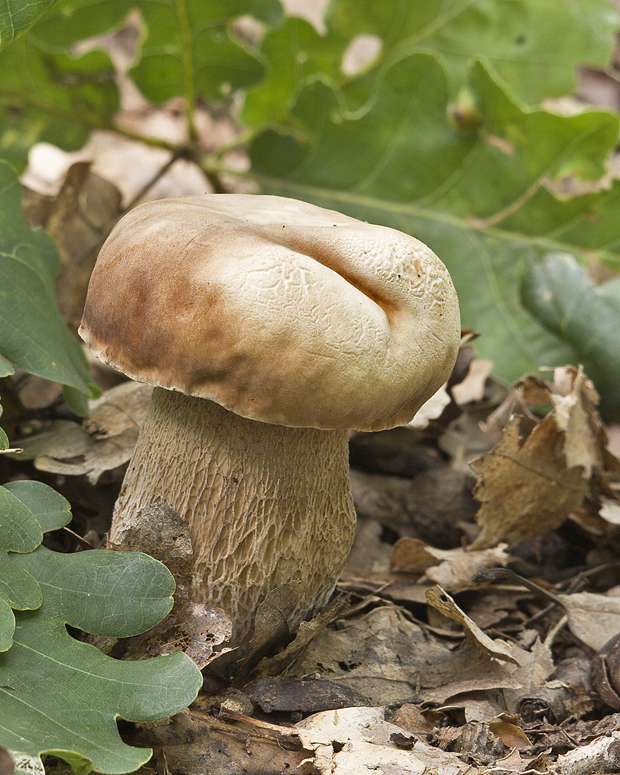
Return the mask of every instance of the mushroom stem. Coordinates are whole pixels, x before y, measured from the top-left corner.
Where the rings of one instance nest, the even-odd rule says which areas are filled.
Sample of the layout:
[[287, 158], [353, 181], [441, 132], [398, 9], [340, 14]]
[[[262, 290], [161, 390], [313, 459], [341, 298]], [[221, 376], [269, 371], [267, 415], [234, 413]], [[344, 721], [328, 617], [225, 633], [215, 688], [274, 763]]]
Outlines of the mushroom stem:
[[292, 630], [318, 605], [326, 603], [346, 562], [354, 535], [355, 515], [348, 477], [347, 431], [287, 427], [263, 423], [240, 417], [211, 401], [156, 387], [115, 510], [109, 542], [123, 549], [124, 537], [139, 528], [141, 516], [154, 504], [163, 500], [183, 519], [189, 529], [194, 554], [190, 596], [194, 601], [217, 605], [228, 612], [235, 626], [234, 641], [240, 643], [251, 633], [256, 609], [268, 593], [283, 584], [292, 583], [299, 595], [288, 625]]

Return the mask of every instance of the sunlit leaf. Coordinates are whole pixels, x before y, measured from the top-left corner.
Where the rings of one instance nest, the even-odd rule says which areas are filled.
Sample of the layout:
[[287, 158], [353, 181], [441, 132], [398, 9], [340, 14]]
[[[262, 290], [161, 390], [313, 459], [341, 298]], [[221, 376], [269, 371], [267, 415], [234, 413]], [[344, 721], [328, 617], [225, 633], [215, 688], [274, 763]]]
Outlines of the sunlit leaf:
[[[307, 22], [294, 18], [266, 36], [260, 50], [269, 63], [267, 81], [248, 95], [244, 116], [247, 122], [257, 125], [283, 118], [302, 85], [320, 73], [341, 85], [355, 81], [356, 74], [346, 71], [347, 53], [351, 44], [365, 39], [370, 58], [365, 67], [377, 68], [406, 54], [427, 52], [440, 59], [447, 71], [453, 98], [465, 79], [471, 59], [481, 59], [506, 87], [528, 104], [536, 104], [546, 97], [561, 96], [574, 92], [576, 67], [586, 64], [605, 68], [610, 60], [615, 32], [620, 24], [620, 15], [608, 0], [581, 0], [568, 4], [547, 0], [433, 0], [420, 2], [332, 0], [327, 9], [324, 32], [318, 32]], [[368, 96], [367, 88], [359, 82], [349, 95], [350, 102], [358, 104]]]

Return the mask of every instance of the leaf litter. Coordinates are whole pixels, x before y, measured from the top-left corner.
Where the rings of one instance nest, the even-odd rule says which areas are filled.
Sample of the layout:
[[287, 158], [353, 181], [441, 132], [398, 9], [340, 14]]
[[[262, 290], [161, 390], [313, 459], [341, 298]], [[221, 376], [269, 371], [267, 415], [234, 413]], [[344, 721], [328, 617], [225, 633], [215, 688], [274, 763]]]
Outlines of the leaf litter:
[[[377, 434], [354, 434], [351, 439], [352, 479], [359, 515], [358, 537], [333, 607], [305, 625], [287, 647], [285, 639], [248, 665], [236, 666], [229, 653], [214, 677], [207, 679], [198, 705], [188, 712], [204, 732], [190, 748], [157, 740], [157, 729], [134, 730], [133, 735], [164, 753], [168, 766], [183, 767], [212, 756], [222, 772], [232, 763], [248, 772], [280, 772], [294, 764], [298, 772], [509, 773], [546, 771], [553, 763], [558, 772], [571, 772], [574, 763], [613, 761], [620, 719], [611, 712], [614, 700], [620, 709], [620, 646], [607, 645], [620, 631], [615, 587], [620, 583], [620, 567], [613, 557], [618, 527], [603, 516], [617, 500], [620, 465], [608, 448], [607, 433], [596, 412], [597, 395], [583, 370], [569, 367], [555, 371], [553, 383], [529, 376], [500, 392], [487, 375], [484, 390], [467, 388], [424, 428], [408, 428]], [[434, 502], [447, 539], [441, 548], [425, 538], [425, 525], [434, 519], [430, 497], [423, 508], [406, 508], [411, 485], [431, 471], [445, 473], [433, 482], [438, 489], [459, 473], [457, 507], [450, 510], [438, 492]], [[476, 460], [442, 451], [441, 439], [469, 412], [485, 421], [476, 431], [478, 451], [482, 440], [488, 448]], [[246, 742], [221, 753], [222, 727]], [[286, 736], [285, 756], [269, 760], [268, 752], [283, 741]], [[147, 767], [157, 772], [163, 760], [156, 757]], [[517, 487], [520, 499], [506, 497]]]
[[[125, 655], [160, 654], [183, 650], [201, 666], [210, 663], [199, 702], [179, 717], [153, 726], [133, 725], [126, 739], [156, 749], [144, 772], [160, 772], [164, 766], [188, 771], [209, 759], [215, 773], [233, 765], [247, 772], [279, 772], [292, 767], [307, 773], [407, 772], [434, 773], [539, 772], [555, 763], [557, 772], [571, 772], [572, 762], [614, 760], [620, 717], [609, 712], [620, 704], [620, 608], [617, 521], [604, 519], [617, 505], [620, 465], [608, 448], [607, 433], [596, 412], [597, 394], [581, 368], [556, 369], [553, 384], [534, 376], [521, 379], [508, 391], [497, 390], [484, 365], [473, 374], [486, 373], [484, 390], [467, 388], [423, 428], [410, 427], [376, 434], [354, 434], [351, 439], [352, 483], [359, 519], [358, 536], [333, 606], [302, 626], [290, 644], [267, 609], [259, 644], [241, 666], [226, 645], [230, 622], [216, 609], [194, 612], [180, 585], [172, 617], [128, 647]], [[143, 387], [124, 382], [99, 398], [90, 419], [74, 426], [90, 440], [86, 460], [63, 460], [63, 436], [51, 428], [45, 454], [37, 454], [36, 436], [17, 440], [40, 471], [49, 459], [48, 474], [88, 478], [119, 467], [103, 445], [113, 440], [128, 458], [136, 438], [124, 435], [139, 427], [148, 396]], [[468, 446], [463, 415], [477, 418], [475, 448], [488, 447], [479, 458], [462, 453]], [[452, 457], [442, 450], [442, 440], [457, 424], [464, 443]], [[427, 527], [437, 521], [443, 534], [433, 543]], [[166, 538], [153, 526], [153, 553]], [[465, 382], [473, 359], [463, 371]]]

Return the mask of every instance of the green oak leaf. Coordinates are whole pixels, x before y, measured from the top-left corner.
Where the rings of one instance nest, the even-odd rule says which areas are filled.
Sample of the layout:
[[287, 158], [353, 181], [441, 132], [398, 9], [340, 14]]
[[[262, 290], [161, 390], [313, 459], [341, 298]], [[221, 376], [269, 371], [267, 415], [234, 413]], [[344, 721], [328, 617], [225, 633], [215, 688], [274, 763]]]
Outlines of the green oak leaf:
[[43, 533], [60, 529], [71, 522], [70, 504], [65, 498], [49, 486], [37, 481], [28, 481], [19, 480], [5, 483], [3, 489], [7, 491], [32, 513]]
[[102, 51], [92, 50], [80, 57], [72, 55], [69, 47], [65, 50], [45, 44], [35, 35], [40, 23], [0, 53], [2, 76], [0, 83], [0, 155], [21, 171], [26, 166], [28, 152], [35, 143], [46, 141], [69, 151], [81, 148], [93, 128], [112, 128], [112, 118], [119, 106], [114, 70], [108, 55]]
[[30, 509], [6, 488], [0, 486], [0, 599], [15, 609], [37, 609], [41, 604], [42, 599], [40, 585], [28, 572], [12, 562], [10, 553], [25, 553], [32, 552], [42, 542], [43, 534], [40, 526]]
[[601, 391], [604, 403], [620, 403], [620, 355], [617, 344], [620, 327], [620, 287], [618, 281], [614, 280], [596, 287], [589, 278], [586, 269], [569, 254], [550, 254], [541, 262], [527, 264], [521, 277], [520, 288], [522, 303], [545, 327], [573, 345], [588, 375], [594, 380]]
[[[77, 43], [121, 28], [137, 6], [143, 19], [144, 34], [138, 58], [130, 74], [149, 99], [159, 103], [178, 96], [185, 97], [190, 114], [198, 99], [228, 97], [231, 92], [258, 82], [264, 75], [263, 58], [233, 32], [232, 23], [239, 16], [250, 15], [266, 24], [278, 24], [282, 19], [280, 0], [214, 0], [206, 4], [200, 0], [98, 0], [57, 0], [20, 39], [2, 51], [0, 58], [3, 76], [0, 85], [0, 154], [20, 169], [25, 167], [28, 149], [36, 142], [46, 141], [70, 151], [82, 146], [92, 128], [111, 128], [113, 117], [119, 106], [114, 67], [105, 51], [93, 49], [79, 56], [74, 52]], [[35, 3], [38, 12], [43, 8]]]
[[[7, 376], [14, 374], [14, 369], [9, 362], [4, 359], [0, 355], [0, 378], [3, 378]], [[0, 415], [1, 413], [1, 406], [0, 408]]]
[[[497, 78], [519, 98], [532, 105], [547, 97], [561, 96], [574, 92], [576, 67], [585, 64], [604, 68], [610, 60], [615, 33], [620, 25], [620, 15], [608, 0], [578, 0], [570, 5], [548, 0], [430, 0], [408, 3], [395, 0], [332, 0], [327, 9], [324, 32], [319, 33], [304, 20], [293, 18], [265, 36], [260, 50], [268, 63], [267, 80], [247, 96], [244, 117], [247, 123], [258, 126], [284, 117], [300, 89], [319, 74], [341, 85], [356, 81], [356, 76], [343, 70], [344, 57], [351, 42], [362, 36], [374, 38], [379, 52], [366, 66], [376, 69], [406, 54], [425, 52], [439, 58], [447, 71], [453, 96], [465, 80], [471, 59], [482, 59]], [[349, 94], [350, 105], [358, 105], [369, 96], [362, 83]]]
[[27, 2], [16, 0], [0, 0], [0, 50], [10, 43], [31, 27], [34, 23], [56, 0], [31, 0]]
[[359, 110], [348, 111], [347, 95], [322, 78], [308, 84], [300, 93], [293, 109], [289, 129], [267, 130], [257, 136], [250, 150], [253, 174], [265, 192], [292, 196], [410, 233], [428, 244], [447, 263], [459, 295], [463, 323], [485, 333], [476, 343], [481, 356], [493, 359], [498, 376], [509, 382], [538, 367], [579, 361], [573, 344], [540, 324], [519, 301], [518, 268], [523, 259], [538, 260], [550, 252], [571, 252], [585, 259], [593, 248], [601, 259], [620, 268], [620, 222], [617, 217], [618, 186], [589, 196], [563, 200], [554, 195], [552, 185], [566, 176], [591, 180], [603, 175], [607, 155], [613, 150], [619, 119], [600, 110], [569, 117], [524, 108], [511, 98], [481, 63], [474, 65], [468, 83], [480, 116], [478, 127], [461, 129], [450, 116], [450, 89], [445, 69], [433, 56], [418, 54], [398, 59], [369, 80], [370, 99]]
[[279, 0], [212, 0], [208, 3], [198, 0], [142, 0], [140, 9], [147, 31], [139, 60], [130, 73], [147, 98], [159, 103], [181, 94], [193, 105], [197, 97], [226, 98], [234, 91], [257, 83], [264, 75], [264, 64], [254, 51], [231, 31], [231, 22], [237, 17], [248, 15], [271, 25], [281, 22], [282, 12]]
[[6, 651], [13, 645], [13, 636], [15, 628], [15, 619], [12, 608], [7, 602], [0, 598], [0, 652]]
[[90, 644], [76, 641], [66, 630], [66, 624], [94, 634], [122, 637], [138, 634], [157, 623], [172, 608], [173, 578], [162, 564], [142, 553], [94, 551], [60, 555], [40, 546], [32, 553], [12, 556], [14, 563], [37, 579], [44, 597], [39, 610], [15, 613], [16, 624], [12, 648], [0, 655], [0, 743], [10, 751], [14, 759], [54, 754], [68, 762], [76, 772], [100, 771], [114, 774], [133, 771], [150, 758], [151, 750], [131, 748], [121, 740], [116, 724], [117, 717], [132, 721], [150, 721], [168, 717], [192, 703], [202, 682], [200, 672], [184, 653], [125, 663], [107, 656]]
[[44, 532], [57, 529], [69, 523], [71, 518], [69, 502], [46, 484], [35, 481], [14, 481], [0, 488], [0, 651], [5, 651], [11, 647], [15, 621], [12, 609], [36, 609], [41, 605], [42, 597], [40, 585], [30, 573], [11, 560], [10, 552], [25, 553], [32, 552], [41, 543]]
[[0, 355], [3, 359], [31, 373], [68, 386], [86, 397], [97, 394], [98, 390], [89, 373], [85, 357], [78, 343], [71, 335], [58, 310], [54, 282], [60, 264], [56, 247], [52, 239], [43, 231], [30, 229], [21, 208], [21, 187], [13, 169], [0, 160]]
[[93, 3], [89, 0], [59, 0], [32, 31], [32, 35], [41, 45], [59, 47], [65, 50], [78, 41], [121, 25], [132, 10], [137, 6], [143, 19], [145, 31], [138, 60], [132, 69], [132, 76], [145, 95], [157, 103], [182, 94], [193, 103], [197, 97], [226, 97], [233, 90], [256, 82], [263, 76], [263, 65], [259, 57], [231, 31], [231, 22], [243, 15], [249, 15], [267, 24], [275, 24], [281, 22], [282, 12], [279, 0], [211, 0], [208, 4], [197, 0], [142, 0], [138, 3], [127, 0], [107, 0]]

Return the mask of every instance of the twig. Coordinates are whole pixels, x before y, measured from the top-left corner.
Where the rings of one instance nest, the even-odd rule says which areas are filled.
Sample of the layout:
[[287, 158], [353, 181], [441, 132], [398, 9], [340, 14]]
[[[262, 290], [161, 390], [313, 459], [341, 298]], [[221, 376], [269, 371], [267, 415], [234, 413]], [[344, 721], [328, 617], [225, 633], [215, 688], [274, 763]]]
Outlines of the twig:
[[613, 731], [610, 737], [600, 737], [588, 744], [577, 748], [563, 755], [559, 756], [552, 771], [556, 775], [597, 775], [604, 772], [609, 773], [620, 772], [620, 733]]
[[478, 582], [513, 581], [550, 600], [556, 605], [563, 607], [562, 601], [554, 594], [507, 568], [479, 568], [475, 574], [473, 581]]

